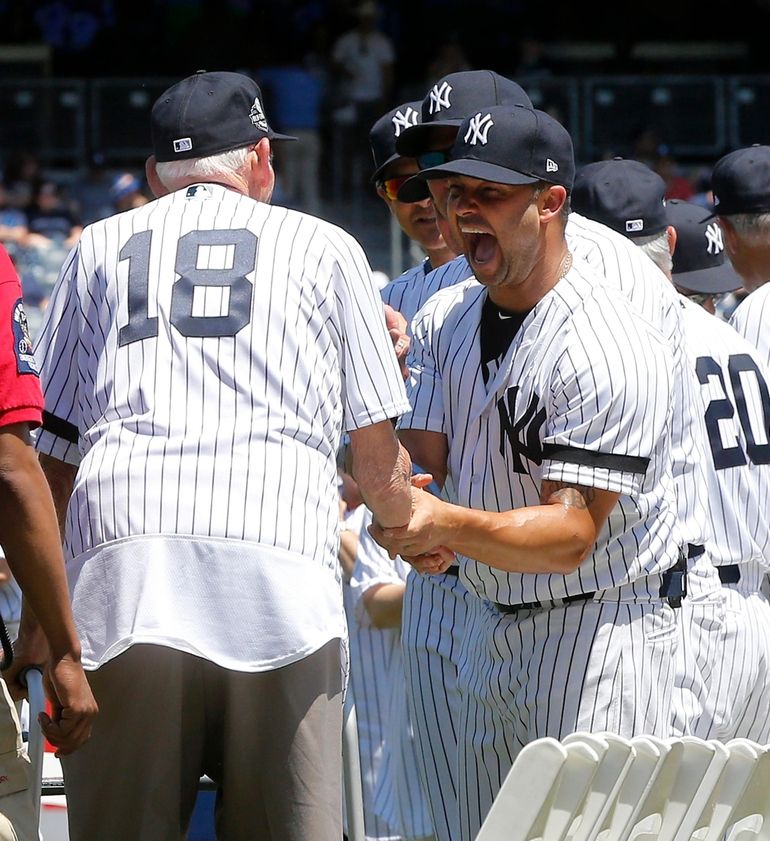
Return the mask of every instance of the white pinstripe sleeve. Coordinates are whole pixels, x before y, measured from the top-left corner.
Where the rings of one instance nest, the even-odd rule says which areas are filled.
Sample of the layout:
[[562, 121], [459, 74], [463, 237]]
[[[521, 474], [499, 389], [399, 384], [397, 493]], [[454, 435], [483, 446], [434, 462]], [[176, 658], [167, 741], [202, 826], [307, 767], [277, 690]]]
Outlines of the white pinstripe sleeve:
[[770, 313], [770, 283], [767, 283], [749, 295], [737, 308], [730, 319], [730, 325], [748, 341], [758, 349], [765, 362], [770, 365]]
[[367, 528], [372, 522], [371, 512], [367, 510], [362, 522], [355, 564], [350, 581], [350, 589], [357, 619], [363, 627], [370, 627], [370, 622], [363, 603], [363, 595], [373, 587], [385, 584], [404, 584], [409, 567], [399, 558], [392, 560], [384, 549], [379, 546], [370, 535]]
[[78, 447], [79, 414], [77, 350], [80, 332], [79, 328], [80, 318], [77, 283], [80, 247], [76, 246], [70, 253], [63, 266], [53, 290], [50, 302], [46, 309], [40, 333], [35, 349], [35, 357], [40, 369], [40, 378], [45, 400], [44, 424], [37, 434], [36, 447], [39, 451], [70, 464], [77, 465], [81, 459]]
[[398, 424], [398, 429], [414, 429], [438, 432], [446, 432], [443, 394], [441, 376], [432, 344], [435, 333], [432, 329], [433, 308], [429, 307], [417, 314], [412, 324], [412, 340], [407, 358], [410, 377], [407, 383], [407, 392], [412, 408], [402, 416]]
[[578, 484], [631, 495], [639, 491], [651, 457], [669, 422], [671, 398], [671, 360], [665, 343], [634, 323], [634, 319], [620, 307], [613, 312], [604, 302], [601, 309], [576, 315], [570, 327], [571, 333], [552, 377], [551, 408], [546, 418], [543, 442], [543, 479]]
[[332, 267], [342, 343], [340, 363], [344, 387], [344, 427], [346, 431], [361, 428], [385, 420], [398, 417], [409, 408], [400, 371], [385, 324], [383, 306], [371, 276], [371, 271], [361, 247], [352, 237], [339, 237], [339, 259], [333, 262]]

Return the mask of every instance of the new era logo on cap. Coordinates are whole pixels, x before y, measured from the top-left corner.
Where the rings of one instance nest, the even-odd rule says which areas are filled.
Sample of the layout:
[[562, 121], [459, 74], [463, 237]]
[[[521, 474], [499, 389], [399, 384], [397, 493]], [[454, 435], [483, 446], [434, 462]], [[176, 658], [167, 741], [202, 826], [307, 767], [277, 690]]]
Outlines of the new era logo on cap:
[[190, 151], [192, 148], [192, 141], [190, 137], [186, 137], [184, 138], [180, 138], [173, 141], [173, 146], [174, 152], [179, 153]]
[[625, 228], [627, 233], [638, 233], [644, 230], [644, 219], [633, 219], [631, 220], [626, 220], [625, 224]]
[[553, 160], [549, 158], [546, 162], [546, 172], [558, 172], [559, 168], [558, 164]]

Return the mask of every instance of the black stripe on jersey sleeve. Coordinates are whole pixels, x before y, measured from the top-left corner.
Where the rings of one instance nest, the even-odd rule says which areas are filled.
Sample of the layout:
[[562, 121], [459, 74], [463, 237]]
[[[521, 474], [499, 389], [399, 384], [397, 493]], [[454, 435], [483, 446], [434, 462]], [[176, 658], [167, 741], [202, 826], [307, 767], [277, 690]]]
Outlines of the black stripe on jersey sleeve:
[[78, 429], [75, 425], [55, 416], [45, 410], [43, 413], [43, 429], [73, 444], [77, 444], [79, 437]]
[[545, 443], [543, 447], [542, 456], [544, 460], [560, 461], [574, 464], [638, 474], [646, 473], [650, 460], [649, 458], [598, 452], [572, 446], [551, 444]]

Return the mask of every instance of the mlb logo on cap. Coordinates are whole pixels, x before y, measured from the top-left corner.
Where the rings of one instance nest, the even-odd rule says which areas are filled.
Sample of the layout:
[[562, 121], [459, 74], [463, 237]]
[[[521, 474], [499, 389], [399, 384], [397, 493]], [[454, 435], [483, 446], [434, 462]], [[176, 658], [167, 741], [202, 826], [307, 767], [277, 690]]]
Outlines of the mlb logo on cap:
[[192, 142], [191, 138], [187, 137], [185, 138], [181, 138], [173, 141], [173, 146], [174, 152], [179, 153], [190, 151], [192, 148]]
[[665, 183], [661, 177], [647, 166], [638, 161], [616, 158], [586, 165], [577, 173], [571, 199], [571, 206], [574, 211], [601, 223], [630, 238], [656, 235], [665, 230], [668, 223], [665, 210]]

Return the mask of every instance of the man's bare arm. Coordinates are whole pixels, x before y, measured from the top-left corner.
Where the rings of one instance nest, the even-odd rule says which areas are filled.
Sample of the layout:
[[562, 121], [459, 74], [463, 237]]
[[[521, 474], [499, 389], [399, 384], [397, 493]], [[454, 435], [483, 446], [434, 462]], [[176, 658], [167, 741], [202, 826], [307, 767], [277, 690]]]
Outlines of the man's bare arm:
[[618, 493], [564, 483], [544, 482], [541, 491], [541, 504], [502, 512], [491, 512], [451, 505], [419, 490], [414, 491], [413, 514], [410, 524], [402, 529], [382, 529], [375, 526], [371, 531], [376, 540], [387, 549], [407, 557], [419, 556], [441, 544], [456, 552], [506, 572], [568, 574], [574, 571], [594, 546], [598, 534], [618, 499]]
[[25, 636], [30, 626], [34, 637], [37, 626], [44, 632], [50, 652], [46, 673], [48, 694], [53, 706], [53, 718], [41, 713], [41, 722], [45, 735], [58, 749], [59, 754], [69, 754], [88, 738], [97, 708], [80, 663], [81, 650], [72, 615], [61, 547], [61, 539], [51, 494], [30, 440], [28, 424], [13, 424], [0, 429], [0, 528], [0, 540], [12, 571], [22, 590], [28, 608], [23, 618], [17, 660], [6, 676], [10, 686], [25, 663], [25, 652], [35, 647], [32, 643], [25, 649]]
[[352, 474], [356, 480], [367, 507], [372, 511], [375, 521], [387, 527], [402, 526], [409, 522], [411, 511], [411, 461], [405, 449], [400, 445], [390, 421], [384, 421], [359, 429], [350, 431], [350, 449]]

